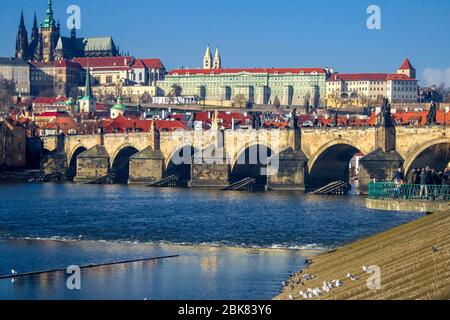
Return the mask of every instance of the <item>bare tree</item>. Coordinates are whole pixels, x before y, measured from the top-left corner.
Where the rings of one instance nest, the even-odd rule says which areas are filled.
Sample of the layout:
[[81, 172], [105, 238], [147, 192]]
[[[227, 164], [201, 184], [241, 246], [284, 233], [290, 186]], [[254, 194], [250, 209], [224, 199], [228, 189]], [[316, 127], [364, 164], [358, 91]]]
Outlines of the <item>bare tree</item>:
[[240, 108], [245, 108], [247, 105], [248, 100], [246, 98], [244, 94], [237, 94], [233, 99], [235, 105]]
[[15, 95], [16, 88], [15, 83], [13, 80], [9, 80], [2, 78], [0, 78], [0, 103], [1, 111], [8, 111], [12, 106], [13, 98]]
[[327, 97], [333, 103], [333, 107], [337, 108], [341, 108], [345, 103], [345, 99], [343, 98], [342, 97], [340, 92], [339, 91], [335, 91]]
[[279, 109], [281, 107], [281, 103], [279, 98], [277, 94], [274, 99], [273, 106], [277, 109]]
[[450, 102], [450, 88], [447, 88], [445, 84], [446, 83], [441, 83], [436, 89], [436, 91], [442, 102], [445, 103]]

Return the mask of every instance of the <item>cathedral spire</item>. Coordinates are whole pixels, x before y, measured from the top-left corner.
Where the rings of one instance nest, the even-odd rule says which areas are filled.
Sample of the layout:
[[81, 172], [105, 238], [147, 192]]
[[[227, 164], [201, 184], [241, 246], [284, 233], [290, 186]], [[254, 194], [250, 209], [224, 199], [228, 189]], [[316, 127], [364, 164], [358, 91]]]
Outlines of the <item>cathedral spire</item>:
[[27, 60], [28, 58], [28, 36], [24, 20], [23, 10], [22, 9], [21, 15], [20, 22], [16, 39], [16, 52], [15, 56], [20, 59]]
[[76, 22], [74, 17], [73, 22], [73, 26], [71, 32], [71, 38], [74, 39], [76, 38]]
[[21, 15], [19, 29], [25, 28], [24, 17], [23, 10], [22, 8]]

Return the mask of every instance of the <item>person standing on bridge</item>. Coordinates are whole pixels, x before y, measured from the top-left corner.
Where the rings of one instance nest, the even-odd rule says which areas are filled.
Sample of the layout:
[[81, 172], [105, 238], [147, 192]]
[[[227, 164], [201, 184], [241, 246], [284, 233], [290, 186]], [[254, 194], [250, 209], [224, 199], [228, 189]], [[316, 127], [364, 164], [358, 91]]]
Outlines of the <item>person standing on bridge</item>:
[[426, 197], [427, 199], [428, 195], [428, 187], [427, 185], [429, 180], [428, 173], [426, 169], [423, 169], [421, 174], [420, 175], [420, 187], [421, 185], [420, 196], [421, 198]]
[[413, 169], [409, 174], [407, 180], [407, 184], [410, 185], [414, 185], [416, 180], [417, 173], [416, 169]]

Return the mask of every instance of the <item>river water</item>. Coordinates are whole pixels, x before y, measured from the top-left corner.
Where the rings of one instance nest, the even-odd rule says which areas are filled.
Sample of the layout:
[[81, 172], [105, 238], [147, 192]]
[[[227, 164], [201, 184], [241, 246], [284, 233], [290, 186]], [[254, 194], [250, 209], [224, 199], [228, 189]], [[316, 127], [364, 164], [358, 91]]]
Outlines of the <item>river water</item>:
[[178, 258], [86, 270], [82, 270], [82, 289], [70, 291], [66, 286], [67, 275], [63, 272], [10, 280], [0, 280], [0, 299], [269, 299], [277, 294], [283, 281], [292, 273], [303, 267], [305, 258], [312, 252], [330, 249], [391, 228], [418, 218], [420, 214], [374, 211], [365, 208], [363, 197], [354, 196], [340, 197], [307, 196], [301, 193], [278, 192], [256, 193], [177, 189], [157, 189], [116, 185], [36, 184], [0, 184], [0, 275], [10, 274], [12, 268], [20, 272], [26, 272], [67, 267], [71, 265], [82, 265], [177, 254]]

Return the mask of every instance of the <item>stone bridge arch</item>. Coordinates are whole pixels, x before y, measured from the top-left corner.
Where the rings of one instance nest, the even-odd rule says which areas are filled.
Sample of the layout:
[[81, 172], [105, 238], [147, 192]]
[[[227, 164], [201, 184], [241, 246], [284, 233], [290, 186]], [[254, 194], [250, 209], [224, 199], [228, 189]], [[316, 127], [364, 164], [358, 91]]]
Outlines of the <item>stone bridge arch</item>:
[[278, 153], [273, 151], [268, 144], [263, 142], [253, 143], [247, 143], [237, 151], [236, 155], [230, 164], [230, 182], [236, 182], [249, 177], [256, 179], [256, 184], [264, 187], [267, 183], [268, 174], [267, 169], [270, 165], [271, 157]]
[[373, 150], [371, 150], [361, 143], [356, 142], [349, 139], [344, 138], [340, 138], [328, 142], [321, 146], [319, 148], [314, 154], [309, 157], [308, 166], [308, 170], [310, 173], [312, 169], [320, 157], [321, 156], [329, 149], [335, 146], [341, 145], [345, 146], [349, 146], [363, 153], [368, 153]]
[[[423, 143], [415, 148], [411, 153], [411, 154], [406, 160], [404, 164], [404, 169], [406, 173], [409, 173], [414, 167], [415, 162], [418, 161], [421, 156], [426, 155], [425, 153], [444, 151], [447, 153], [445, 154], [435, 155], [438, 156], [442, 156], [446, 158], [442, 160], [440, 164], [444, 163], [446, 161], [447, 165], [450, 161], [450, 137], [442, 136], [444, 137], [439, 138]], [[418, 164], [420, 167], [427, 166], [433, 167], [433, 163], [431, 162], [427, 164], [426, 162], [422, 163], [419, 162]], [[428, 159], [434, 162], [436, 158], [430, 153]], [[443, 150], [436, 150], [433, 148], [439, 146], [443, 146]], [[439, 170], [444, 168], [433, 168]]]
[[113, 154], [112, 157], [110, 154], [110, 171], [113, 175], [114, 182], [123, 184], [128, 183], [130, 175], [130, 165], [131, 157], [140, 152], [141, 150], [137, 149], [136, 146], [130, 143], [125, 143], [118, 148]]
[[339, 138], [324, 144], [318, 150], [308, 161], [307, 166], [307, 188], [310, 189], [321, 187], [335, 181], [349, 181], [350, 177], [349, 172], [349, 164], [352, 158], [359, 152], [366, 152], [368, 151], [362, 143], [357, 142], [344, 138]]

